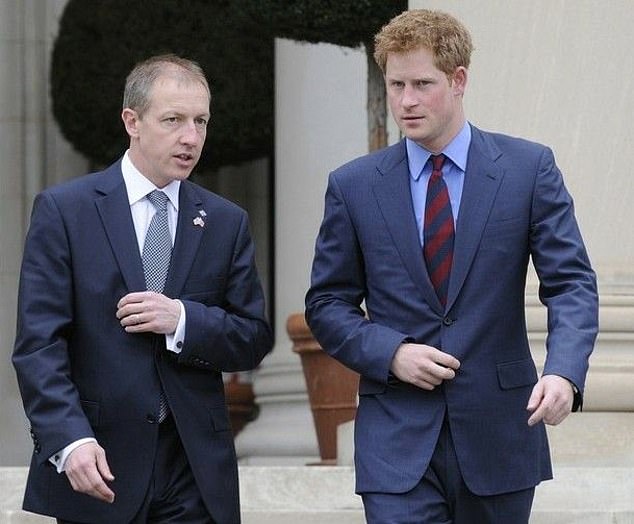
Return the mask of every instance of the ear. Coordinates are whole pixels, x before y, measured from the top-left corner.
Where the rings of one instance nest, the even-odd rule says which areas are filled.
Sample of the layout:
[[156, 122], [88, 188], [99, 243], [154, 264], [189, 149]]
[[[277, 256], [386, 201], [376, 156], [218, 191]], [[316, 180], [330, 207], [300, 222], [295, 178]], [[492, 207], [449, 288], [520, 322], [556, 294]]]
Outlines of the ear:
[[125, 108], [122, 112], [121, 117], [127, 132], [130, 137], [133, 138], [138, 136], [138, 126], [139, 118], [137, 112], [129, 108]]
[[452, 87], [455, 95], [463, 96], [466, 89], [467, 82], [468, 76], [468, 72], [466, 68], [462, 66], [457, 67], [452, 76]]

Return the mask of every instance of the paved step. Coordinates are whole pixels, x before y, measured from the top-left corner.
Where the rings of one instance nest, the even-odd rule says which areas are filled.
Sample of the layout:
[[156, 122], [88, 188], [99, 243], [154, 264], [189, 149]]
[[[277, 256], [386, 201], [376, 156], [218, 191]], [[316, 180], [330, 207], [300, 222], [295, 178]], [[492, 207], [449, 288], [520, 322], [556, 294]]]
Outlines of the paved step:
[[[352, 467], [332, 466], [279, 467], [254, 466], [240, 466], [243, 524], [360, 524], [364, 522], [360, 498], [353, 494], [354, 475]], [[555, 469], [556, 480], [543, 483], [537, 490], [531, 524], [634, 524], [634, 467], [588, 467], [560, 466]], [[19, 511], [27, 468], [0, 468], [0, 524], [50, 524], [53, 520]]]

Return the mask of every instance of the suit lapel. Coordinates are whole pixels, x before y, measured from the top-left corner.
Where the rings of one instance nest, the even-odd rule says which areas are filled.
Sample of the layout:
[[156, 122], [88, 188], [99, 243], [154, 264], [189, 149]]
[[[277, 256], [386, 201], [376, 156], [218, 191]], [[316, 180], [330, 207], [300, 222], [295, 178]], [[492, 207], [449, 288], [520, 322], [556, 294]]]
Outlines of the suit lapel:
[[119, 161], [108, 168], [104, 173], [96, 188], [99, 195], [95, 202], [100, 217], [121, 273], [129, 291], [144, 291], [146, 287], [141, 260], [126, 189], [121, 170]]
[[482, 234], [504, 174], [502, 170], [494, 162], [501, 154], [500, 150], [489, 140], [487, 136], [476, 128], [472, 126], [472, 137], [469, 153], [455, 237], [453, 265], [449, 284], [447, 310], [451, 307], [456, 299], [464, 282], [477, 250]]
[[395, 246], [411, 278], [421, 290], [425, 300], [434, 310], [442, 310], [440, 302], [431, 283], [425, 266], [412, 204], [412, 200], [409, 179], [409, 169], [406, 159], [405, 140], [387, 150], [386, 155], [377, 167], [380, 174], [373, 187], [374, 194]]
[[177, 297], [181, 292], [189, 274], [205, 228], [210, 227], [209, 222], [208, 210], [203, 210], [201, 198], [196, 194], [193, 184], [185, 180], [180, 184], [178, 221], [172, 258], [164, 292], [166, 296]]

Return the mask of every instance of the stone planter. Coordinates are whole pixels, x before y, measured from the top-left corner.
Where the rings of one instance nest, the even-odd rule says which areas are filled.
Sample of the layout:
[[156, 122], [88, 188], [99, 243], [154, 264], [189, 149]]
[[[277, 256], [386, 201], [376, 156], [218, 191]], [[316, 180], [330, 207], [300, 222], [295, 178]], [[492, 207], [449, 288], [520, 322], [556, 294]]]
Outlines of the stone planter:
[[337, 456], [337, 426], [354, 418], [356, 412], [359, 375], [355, 372], [349, 369], [327, 354], [313, 337], [305, 321], [303, 314], [293, 314], [288, 317], [287, 324], [287, 332], [293, 343], [293, 351], [300, 356], [316, 431], [322, 464], [336, 464]]

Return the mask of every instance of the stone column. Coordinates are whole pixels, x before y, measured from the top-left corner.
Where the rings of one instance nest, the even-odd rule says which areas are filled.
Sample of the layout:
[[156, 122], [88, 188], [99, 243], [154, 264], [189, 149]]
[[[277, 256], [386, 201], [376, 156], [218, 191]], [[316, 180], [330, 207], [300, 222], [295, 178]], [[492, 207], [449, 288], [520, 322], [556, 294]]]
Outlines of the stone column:
[[259, 417], [238, 435], [236, 445], [242, 464], [300, 464], [317, 460], [319, 456], [315, 433], [299, 358], [291, 349], [292, 344], [286, 332], [286, 321], [289, 315], [304, 310], [303, 299], [308, 286], [315, 239], [323, 213], [323, 200], [328, 173], [344, 162], [367, 152], [367, 140], [365, 103], [366, 95], [366, 65], [364, 52], [324, 44], [316, 45], [302, 44], [279, 39], [276, 43], [276, 142], [275, 191], [275, 328], [276, 343], [273, 353], [265, 359], [255, 376], [254, 387], [260, 410]]
[[1, 0], [0, 5], [0, 155], [3, 167], [0, 177], [0, 294], [0, 349], [4, 364], [0, 369], [0, 465], [23, 465], [27, 463], [32, 446], [28, 433], [13, 369], [9, 363], [15, 332], [15, 319], [17, 288], [23, 241], [28, 222], [33, 196], [46, 185], [85, 170], [85, 163], [61, 138], [50, 113], [48, 74], [53, 37], [57, 30], [58, 19], [66, 0]]

